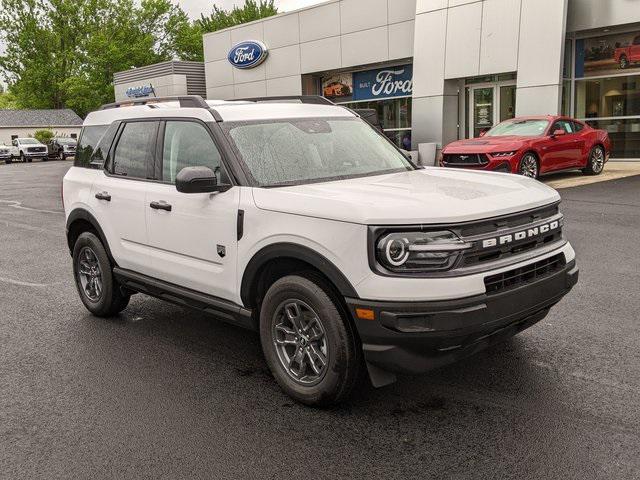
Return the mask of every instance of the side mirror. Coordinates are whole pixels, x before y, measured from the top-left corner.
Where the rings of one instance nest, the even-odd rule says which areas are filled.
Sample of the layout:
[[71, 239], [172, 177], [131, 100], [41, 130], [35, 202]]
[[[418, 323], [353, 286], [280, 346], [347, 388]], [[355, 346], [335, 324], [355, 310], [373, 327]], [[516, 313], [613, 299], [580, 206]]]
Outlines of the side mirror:
[[565, 130], [561, 129], [558, 129], [554, 130], [551, 136], [554, 137], [562, 136], [566, 134]]
[[177, 174], [175, 182], [176, 188], [180, 193], [211, 193], [225, 191], [232, 187], [229, 185], [218, 185], [215, 173], [208, 167], [198, 166], [200, 167], [185, 167]]

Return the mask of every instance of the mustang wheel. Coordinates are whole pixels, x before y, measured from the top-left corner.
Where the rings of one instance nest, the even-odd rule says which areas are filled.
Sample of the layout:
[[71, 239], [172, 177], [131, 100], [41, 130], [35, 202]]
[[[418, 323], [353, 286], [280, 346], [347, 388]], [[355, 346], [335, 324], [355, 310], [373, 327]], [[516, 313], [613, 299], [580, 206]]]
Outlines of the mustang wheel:
[[584, 174], [591, 175], [598, 175], [602, 172], [604, 168], [605, 158], [605, 154], [603, 149], [599, 146], [595, 146], [591, 151], [588, 159], [586, 168], [582, 170]]
[[260, 334], [263, 351], [268, 365], [280, 387], [293, 398], [308, 405], [321, 406], [338, 403], [349, 395], [357, 380], [361, 365], [361, 351], [349, 321], [321, 279], [310, 274], [305, 276], [291, 275], [277, 280], [267, 291], [260, 312]]
[[73, 263], [76, 285], [81, 299], [88, 310], [96, 316], [105, 317], [113, 316], [123, 310], [129, 302], [130, 296], [123, 293], [114, 278], [112, 272], [112, 267], [105, 249], [100, 240], [96, 235], [90, 232], [84, 232], [78, 237], [73, 250]]
[[625, 69], [628, 68], [629, 64], [627, 57], [624, 55], [623, 54], [620, 58], [619, 63], [621, 69]]
[[536, 157], [532, 153], [527, 153], [522, 158], [519, 165], [518, 172], [521, 175], [532, 178], [538, 178], [539, 174], [538, 162]]

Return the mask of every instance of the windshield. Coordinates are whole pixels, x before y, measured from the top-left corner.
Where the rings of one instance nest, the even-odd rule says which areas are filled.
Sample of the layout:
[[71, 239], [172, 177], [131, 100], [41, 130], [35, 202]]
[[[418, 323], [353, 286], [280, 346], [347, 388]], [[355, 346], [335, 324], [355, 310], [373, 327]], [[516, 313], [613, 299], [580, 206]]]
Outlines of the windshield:
[[74, 145], [76, 144], [76, 140], [71, 138], [59, 138], [58, 137], [57, 142], [63, 145]]
[[296, 184], [406, 171], [414, 168], [408, 160], [389, 142], [383, 138], [367, 124], [358, 118], [327, 118], [323, 119], [289, 119], [285, 120], [221, 123], [234, 148], [243, 160], [253, 177], [260, 186], [272, 186]]
[[511, 120], [503, 122], [499, 124], [487, 132], [484, 136], [509, 136], [513, 135], [522, 136], [540, 136], [544, 134], [549, 124], [549, 120], [539, 119], [529, 119], [525, 120]]
[[19, 142], [25, 145], [38, 144], [39, 146], [40, 142], [32, 138], [22, 138], [24, 139], [19, 139]]

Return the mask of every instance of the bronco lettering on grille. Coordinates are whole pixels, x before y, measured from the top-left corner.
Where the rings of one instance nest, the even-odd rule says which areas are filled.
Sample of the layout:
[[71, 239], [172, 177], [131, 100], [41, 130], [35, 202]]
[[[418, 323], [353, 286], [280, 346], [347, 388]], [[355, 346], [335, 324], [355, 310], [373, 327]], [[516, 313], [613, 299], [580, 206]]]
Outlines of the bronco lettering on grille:
[[524, 240], [548, 233], [559, 228], [561, 223], [558, 219], [549, 223], [530, 228], [520, 231], [488, 239], [484, 239], [482, 242], [482, 247], [487, 248], [505, 245], [518, 241]]

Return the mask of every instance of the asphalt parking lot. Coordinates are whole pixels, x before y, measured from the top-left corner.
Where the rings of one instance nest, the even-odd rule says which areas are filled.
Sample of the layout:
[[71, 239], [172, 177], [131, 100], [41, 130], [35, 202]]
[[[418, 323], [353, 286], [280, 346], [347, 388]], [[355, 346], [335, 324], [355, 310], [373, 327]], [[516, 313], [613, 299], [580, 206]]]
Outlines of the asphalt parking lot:
[[420, 377], [405, 377], [384, 389], [362, 388], [348, 404], [329, 410], [315, 410], [295, 404], [280, 392], [262, 360], [258, 336], [181, 308], [138, 294], [120, 317], [104, 321], [90, 316], [81, 303], [73, 285], [70, 259], [65, 241], [60, 185], [69, 162], [0, 165], [0, 479], [37, 478], [425, 478], [628, 479], [640, 478], [640, 285], [640, 175], [562, 190], [567, 235], [577, 250], [581, 282], [542, 322], [509, 341], [464, 361]]

